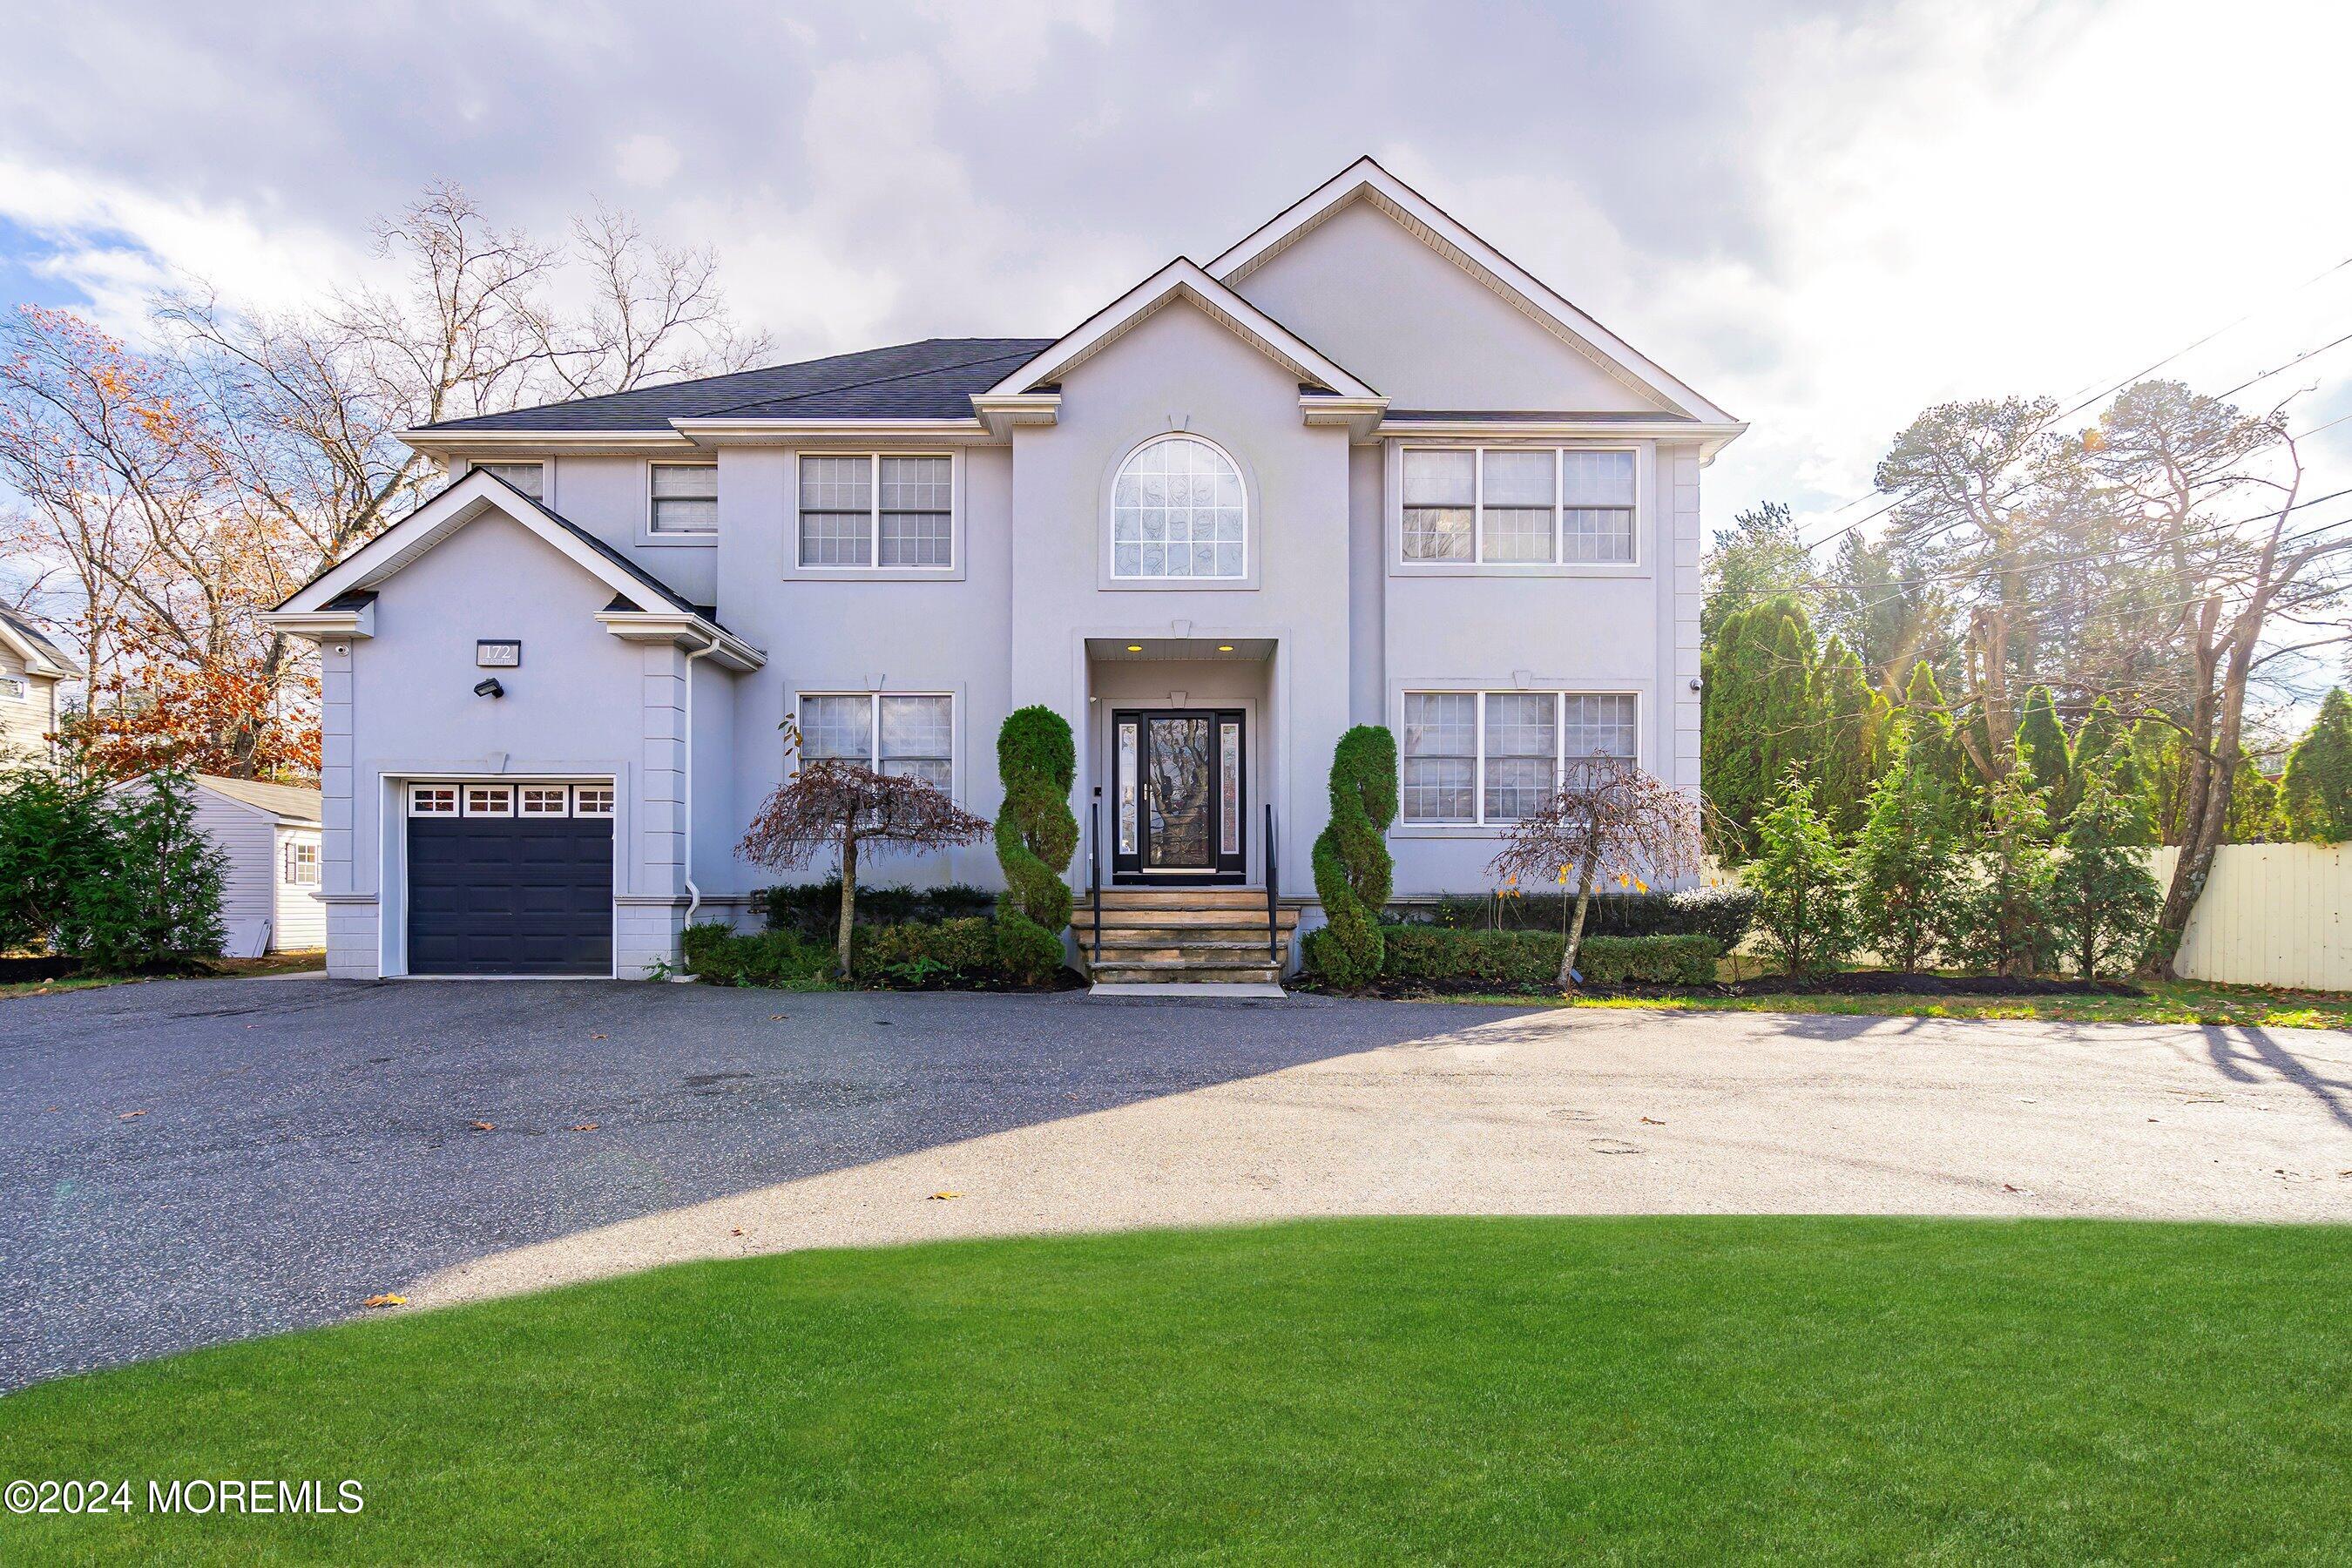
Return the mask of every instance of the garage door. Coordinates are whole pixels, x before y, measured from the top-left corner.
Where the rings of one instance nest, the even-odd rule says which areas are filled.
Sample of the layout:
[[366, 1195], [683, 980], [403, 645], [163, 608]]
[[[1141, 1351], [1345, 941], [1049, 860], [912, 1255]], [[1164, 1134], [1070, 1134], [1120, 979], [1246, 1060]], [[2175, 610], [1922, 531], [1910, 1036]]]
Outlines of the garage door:
[[408, 821], [408, 970], [413, 974], [609, 976], [613, 964], [613, 791], [609, 785], [452, 784], [411, 784]]

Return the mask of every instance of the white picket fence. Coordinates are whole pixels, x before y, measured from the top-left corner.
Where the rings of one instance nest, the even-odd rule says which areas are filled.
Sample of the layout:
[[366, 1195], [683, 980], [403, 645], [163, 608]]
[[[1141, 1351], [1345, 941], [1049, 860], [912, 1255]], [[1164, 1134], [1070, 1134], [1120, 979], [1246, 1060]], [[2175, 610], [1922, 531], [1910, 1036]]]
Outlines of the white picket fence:
[[[2352, 847], [2281, 844], [2225, 846], [2218, 851], [2213, 869], [2176, 958], [2176, 968], [2185, 977], [2218, 982], [2352, 990]], [[2179, 851], [2167, 847], [2154, 851], [2153, 868], [2160, 886], [2168, 886]]]

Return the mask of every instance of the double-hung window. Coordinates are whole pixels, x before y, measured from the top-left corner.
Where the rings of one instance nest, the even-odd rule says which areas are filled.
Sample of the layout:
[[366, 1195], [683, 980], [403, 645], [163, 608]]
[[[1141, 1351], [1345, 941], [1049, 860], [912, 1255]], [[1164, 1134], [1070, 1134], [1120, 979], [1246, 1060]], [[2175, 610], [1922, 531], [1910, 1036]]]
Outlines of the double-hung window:
[[289, 839], [283, 844], [282, 880], [289, 885], [309, 887], [320, 884], [320, 845]]
[[1507, 826], [1535, 813], [1561, 787], [1576, 788], [1598, 768], [1624, 765], [1638, 760], [1637, 698], [1630, 693], [1514, 691], [1412, 691], [1404, 694], [1402, 813], [1406, 823]]
[[30, 686], [26, 679], [12, 675], [0, 675], [0, 700], [21, 703], [30, 701]]
[[953, 791], [952, 698], [945, 693], [805, 693], [800, 698], [799, 721], [804, 760], [851, 762], [887, 775], [917, 777], [943, 791]]
[[718, 468], [716, 464], [656, 462], [650, 465], [649, 532], [661, 535], [711, 536], [718, 531]]
[[804, 568], [949, 569], [953, 566], [952, 459], [945, 455], [804, 454], [799, 463], [799, 564]]
[[534, 500], [544, 500], [544, 465], [539, 462], [486, 462], [476, 465], [484, 471], [497, 477]]
[[1563, 447], [1408, 447], [1402, 454], [1402, 556], [1405, 561], [1502, 564], [1631, 563], [1636, 559], [1634, 452], [1629, 448]]

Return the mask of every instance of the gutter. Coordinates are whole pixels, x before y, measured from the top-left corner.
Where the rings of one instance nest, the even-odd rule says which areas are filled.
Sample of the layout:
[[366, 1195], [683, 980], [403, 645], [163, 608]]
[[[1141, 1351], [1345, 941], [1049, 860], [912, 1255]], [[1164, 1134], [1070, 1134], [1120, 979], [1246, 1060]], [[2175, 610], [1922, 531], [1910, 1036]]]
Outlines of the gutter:
[[[685, 764], [681, 771], [683, 799], [682, 854], [685, 887], [689, 896], [683, 925], [691, 925], [703, 900], [693, 876], [693, 796], [695, 763], [693, 728], [694, 662], [719, 650], [722, 640], [715, 630], [705, 647], [687, 652], [683, 719]], [[688, 983], [694, 977], [682, 972], [671, 977], [677, 983]]]

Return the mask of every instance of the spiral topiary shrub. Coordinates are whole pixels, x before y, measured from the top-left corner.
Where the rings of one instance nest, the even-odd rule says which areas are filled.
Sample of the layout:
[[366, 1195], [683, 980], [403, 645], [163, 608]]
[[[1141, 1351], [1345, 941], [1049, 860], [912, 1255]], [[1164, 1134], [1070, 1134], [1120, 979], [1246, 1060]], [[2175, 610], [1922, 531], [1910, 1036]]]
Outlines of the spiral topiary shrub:
[[1330, 820], [1312, 847], [1312, 868], [1328, 926], [1310, 936], [1312, 966], [1331, 984], [1344, 989], [1371, 984], [1381, 973], [1384, 942], [1379, 919], [1391, 891], [1393, 863], [1382, 836], [1397, 812], [1398, 756], [1393, 736], [1384, 726], [1352, 727], [1337, 742], [1329, 780]]
[[1009, 714], [999, 731], [997, 751], [1004, 799], [994, 826], [994, 844], [1008, 888], [996, 910], [996, 935], [1001, 961], [1016, 979], [1036, 984], [1052, 978], [1063, 962], [1060, 934], [1068, 924], [1073, 899], [1063, 879], [1078, 839], [1078, 826], [1067, 799], [1075, 778], [1075, 746], [1069, 723], [1051, 708], [1034, 704]]

